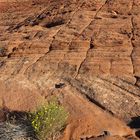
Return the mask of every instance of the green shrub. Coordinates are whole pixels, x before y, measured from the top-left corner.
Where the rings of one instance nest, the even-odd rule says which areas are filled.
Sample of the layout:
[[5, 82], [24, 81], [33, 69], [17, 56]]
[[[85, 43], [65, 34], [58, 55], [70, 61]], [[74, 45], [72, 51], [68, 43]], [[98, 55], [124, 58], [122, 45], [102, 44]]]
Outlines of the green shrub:
[[65, 110], [64, 107], [54, 102], [52, 102], [46, 105], [42, 106], [35, 111], [36, 112], [31, 113], [31, 119], [32, 125], [36, 133], [39, 140], [53, 139], [65, 128], [67, 119], [68, 118], [68, 114]]

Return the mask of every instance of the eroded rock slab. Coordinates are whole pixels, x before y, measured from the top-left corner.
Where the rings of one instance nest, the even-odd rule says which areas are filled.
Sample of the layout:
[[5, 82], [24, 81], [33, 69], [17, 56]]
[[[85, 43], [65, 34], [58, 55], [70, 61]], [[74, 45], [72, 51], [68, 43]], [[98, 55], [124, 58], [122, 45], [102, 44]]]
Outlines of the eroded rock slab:
[[[6, 55], [0, 57], [0, 98], [3, 106], [13, 110], [31, 110], [41, 102], [53, 95], [58, 96], [60, 102], [67, 107], [71, 114], [70, 121], [63, 139], [80, 139], [83, 135], [88, 137], [93, 136], [97, 137], [104, 129], [108, 129], [113, 133], [110, 139], [116, 139], [115, 135], [120, 135], [116, 138], [125, 139], [127, 135], [133, 135], [133, 131], [124, 124], [130, 122], [132, 118], [140, 116], [140, 41], [139, 29], [140, 25], [140, 2], [137, 0], [86, 0], [47, 0], [49, 1], [41, 0], [29, 1], [11, 2], [0, 1], [0, 47], [6, 48]], [[55, 85], [63, 82], [65, 86], [57, 89]]]

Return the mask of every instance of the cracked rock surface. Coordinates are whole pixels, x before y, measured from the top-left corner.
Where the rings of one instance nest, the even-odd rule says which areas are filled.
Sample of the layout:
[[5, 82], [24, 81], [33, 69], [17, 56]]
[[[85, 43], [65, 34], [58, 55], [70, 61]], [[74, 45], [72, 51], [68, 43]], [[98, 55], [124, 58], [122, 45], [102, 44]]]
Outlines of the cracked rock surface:
[[[139, 138], [135, 137], [135, 132], [139, 128], [132, 128], [129, 124], [133, 122], [135, 118], [139, 118], [140, 114], [140, 0], [46, 0], [29, 0], [13, 1], [0, 0], [0, 47], [6, 49], [6, 55], [0, 57], [0, 104], [12, 110], [27, 111], [34, 108], [39, 104], [47, 99], [51, 96], [56, 96], [62, 104], [66, 106], [70, 113], [70, 117], [68, 125], [63, 135], [60, 139], [63, 140], [109, 140], [134, 140]], [[102, 131], [109, 131], [111, 136], [102, 135]], [[56, 88], [55, 85], [61, 83], [66, 84], [61, 88]]]

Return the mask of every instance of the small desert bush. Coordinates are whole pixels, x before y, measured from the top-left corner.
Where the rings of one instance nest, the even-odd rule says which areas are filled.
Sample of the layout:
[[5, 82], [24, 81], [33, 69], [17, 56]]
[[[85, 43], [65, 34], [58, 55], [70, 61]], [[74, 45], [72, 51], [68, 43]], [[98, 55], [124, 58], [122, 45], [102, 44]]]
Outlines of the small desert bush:
[[52, 140], [58, 136], [56, 135], [59, 135], [61, 131], [65, 128], [68, 116], [68, 112], [64, 109], [64, 107], [55, 102], [51, 102], [46, 105], [44, 105], [38, 108], [35, 112], [31, 113], [30, 117], [32, 125], [36, 133], [39, 140], [46, 140], [50, 139]]

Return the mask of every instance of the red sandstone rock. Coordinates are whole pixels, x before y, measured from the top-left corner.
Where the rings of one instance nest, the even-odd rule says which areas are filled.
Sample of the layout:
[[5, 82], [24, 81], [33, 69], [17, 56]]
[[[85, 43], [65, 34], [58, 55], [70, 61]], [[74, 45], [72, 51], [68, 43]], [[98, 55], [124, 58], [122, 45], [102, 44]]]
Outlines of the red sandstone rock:
[[[70, 0], [35, 0], [21, 1], [17, 2], [13, 1], [6, 2], [0, 0], [0, 45], [7, 48], [6, 57], [0, 57], [0, 99], [4, 100], [6, 107], [12, 110], [25, 111], [31, 110], [53, 95], [57, 96], [59, 100], [70, 111], [70, 120], [64, 134], [61, 139], [66, 140], [74, 139], [78, 140], [83, 137], [88, 137], [93, 136], [97, 138], [103, 131], [108, 130], [114, 135], [106, 139], [113, 140], [123, 139], [126, 135], [134, 135], [134, 131], [125, 124], [130, 122], [132, 118], [140, 116], [140, 36], [139, 32], [140, 24], [140, 4], [138, 0]], [[55, 85], [62, 82], [66, 85], [62, 88], [56, 90]]]

